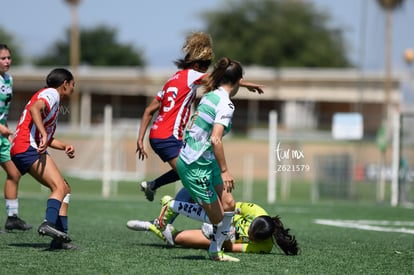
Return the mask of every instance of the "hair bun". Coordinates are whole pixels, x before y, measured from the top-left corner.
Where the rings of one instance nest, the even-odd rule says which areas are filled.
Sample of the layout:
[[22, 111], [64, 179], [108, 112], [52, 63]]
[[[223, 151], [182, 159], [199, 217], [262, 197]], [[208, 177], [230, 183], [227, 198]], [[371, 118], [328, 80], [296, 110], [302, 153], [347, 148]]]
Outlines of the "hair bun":
[[220, 68], [224, 70], [229, 66], [231, 65], [231, 59], [227, 57], [225, 57], [221, 58], [218, 62], [217, 61], [216, 68]]

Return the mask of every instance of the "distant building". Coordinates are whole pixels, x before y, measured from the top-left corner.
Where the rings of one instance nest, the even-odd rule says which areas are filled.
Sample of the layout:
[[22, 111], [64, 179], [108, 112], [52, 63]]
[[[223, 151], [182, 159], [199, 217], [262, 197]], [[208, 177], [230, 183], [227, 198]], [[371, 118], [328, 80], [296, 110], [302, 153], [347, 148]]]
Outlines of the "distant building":
[[[269, 110], [277, 110], [279, 117], [278, 124], [280, 129], [291, 130], [297, 129], [322, 130], [330, 130], [333, 115], [337, 112], [358, 112], [363, 115], [364, 135], [370, 136], [375, 135], [381, 123], [383, 108], [386, 98], [383, 73], [363, 72], [353, 69], [284, 69], [280, 70], [256, 67], [247, 67], [245, 71], [245, 79], [254, 82], [264, 84], [265, 95], [257, 95], [242, 88], [234, 100], [236, 107], [233, 130], [237, 132], [245, 133], [251, 129], [256, 128], [267, 127], [268, 116]], [[146, 106], [163, 86], [164, 82], [175, 72], [171, 70], [144, 70], [132, 68], [92, 67], [79, 67], [76, 85], [79, 89], [80, 107], [80, 128], [87, 128], [94, 124], [102, 121], [104, 108], [108, 104], [112, 105], [114, 119], [135, 119], [140, 118]], [[20, 67], [14, 67], [10, 72], [14, 79], [14, 97], [9, 117], [9, 121], [16, 121], [27, 101], [33, 93], [45, 85], [45, 77], [52, 68]], [[392, 81], [392, 88], [389, 95], [390, 103], [395, 106], [400, 106], [402, 98], [400, 87], [400, 78], [393, 76]], [[64, 102], [60, 122], [70, 122], [69, 102]]]

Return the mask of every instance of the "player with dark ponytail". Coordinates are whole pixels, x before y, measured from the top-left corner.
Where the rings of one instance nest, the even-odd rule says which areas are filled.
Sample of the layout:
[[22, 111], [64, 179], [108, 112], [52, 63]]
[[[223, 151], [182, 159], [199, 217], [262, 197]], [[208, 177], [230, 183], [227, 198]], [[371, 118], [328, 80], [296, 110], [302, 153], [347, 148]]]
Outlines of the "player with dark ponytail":
[[265, 215], [256, 217], [252, 222], [249, 229], [249, 238], [257, 241], [269, 239], [273, 235], [274, 239], [278, 245], [286, 255], [297, 255], [299, 250], [295, 236], [289, 234], [290, 228], [285, 229], [283, 224], [281, 221], [279, 216], [272, 217]]
[[[268, 215], [267, 211], [257, 204], [245, 202], [237, 202], [236, 205], [234, 218], [232, 224], [233, 231], [230, 238], [222, 244], [225, 251], [230, 252], [269, 254], [276, 244], [286, 255], [297, 255], [300, 249], [295, 236], [290, 233], [290, 228], [285, 228], [279, 215], [272, 217]], [[160, 238], [166, 241], [168, 245], [172, 246], [176, 245], [193, 248], [204, 249], [209, 248], [210, 243], [209, 239], [213, 231], [213, 226], [205, 222], [201, 229], [193, 229], [180, 231], [176, 231], [170, 224], [164, 232], [159, 231], [151, 221], [131, 220], [127, 224], [128, 229], [139, 231], [150, 231], [156, 234]], [[182, 208], [187, 209], [191, 204], [182, 203]], [[182, 193], [179, 197], [183, 197]]]

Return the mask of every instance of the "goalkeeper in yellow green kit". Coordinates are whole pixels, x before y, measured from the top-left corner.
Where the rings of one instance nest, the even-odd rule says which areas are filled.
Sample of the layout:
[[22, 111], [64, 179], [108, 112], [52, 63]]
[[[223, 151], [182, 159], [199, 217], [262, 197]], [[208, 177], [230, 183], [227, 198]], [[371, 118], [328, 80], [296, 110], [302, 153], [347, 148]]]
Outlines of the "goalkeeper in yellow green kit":
[[[295, 237], [289, 233], [290, 229], [284, 227], [279, 216], [271, 217], [263, 208], [256, 204], [244, 202], [236, 202], [236, 209], [233, 221], [234, 232], [231, 239], [225, 242], [223, 245], [224, 250], [230, 252], [257, 253], [271, 253], [274, 244], [278, 245], [286, 255], [298, 255], [299, 248]], [[149, 231], [154, 232], [157, 236], [166, 241], [170, 245], [177, 245], [194, 248], [208, 249], [210, 242], [208, 239], [212, 232], [212, 225], [207, 223], [203, 224], [202, 229], [194, 229], [190, 230], [176, 231], [171, 224], [174, 219], [173, 217], [166, 228], [162, 233], [151, 221], [129, 220], [126, 226], [130, 229], [140, 231]], [[179, 202], [176, 198], [175, 203], [182, 203], [180, 207], [181, 211], [172, 212], [182, 214], [189, 216], [188, 205], [182, 200]], [[162, 205], [166, 200], [173, 205], [174, 201], [171, 197], [166, 196], [161, 199]], [[195, 208], [190, 212], [198, 212]]]

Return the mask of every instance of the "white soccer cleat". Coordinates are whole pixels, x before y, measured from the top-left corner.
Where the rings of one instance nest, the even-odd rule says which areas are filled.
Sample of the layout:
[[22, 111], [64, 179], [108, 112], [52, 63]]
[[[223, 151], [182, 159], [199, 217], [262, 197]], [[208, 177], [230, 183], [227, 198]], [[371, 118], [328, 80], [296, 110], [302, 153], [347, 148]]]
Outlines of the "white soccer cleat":
[[213, 228], [212, 224], [207, 223], [203, 223], [201, 229], [203, 234], [206, 238], [210, 240], [211, 239], [211, 235], [213, 235]]
[[127, 223], [127, 227], [132, 230], [139, 231], [149, 231], [149, 227], [150, 227], [152, 223], [148, 221], [134, 220], [129, 220]]
[[174, 240], [174, 236], [176, 232], [176, 231], [173, 225], [171, 224], [167, 224], [166, 229], [162, 232], [163, 238], [164, 236], [166, 243], [167, 241], [168, 246], [174, 246], [175, 244]]
[[131, 220], [127, 222], [127, 227], [132, 230], [139, 231], [153, 232], [154, 234], [162, 240], [164, 241], [166, 240], [163, 235], [162, 233], [152, 222], [148, 221], [135, 220]]

